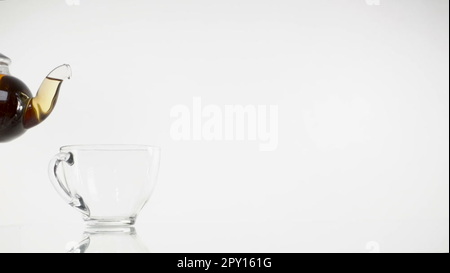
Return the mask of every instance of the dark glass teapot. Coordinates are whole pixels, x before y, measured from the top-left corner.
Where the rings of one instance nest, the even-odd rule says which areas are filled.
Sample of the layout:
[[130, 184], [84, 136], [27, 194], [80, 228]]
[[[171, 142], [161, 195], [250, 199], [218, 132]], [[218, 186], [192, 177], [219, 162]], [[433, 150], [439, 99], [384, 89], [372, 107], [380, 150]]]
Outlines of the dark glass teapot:
[[10, 59], [0, 53], [0, 142], [6, 142], [14, 139], [20, 136], [27, 130], [39, 124], [47, 118], [53, 110], [57, 101], [60, 87], [63, 81], [71, 77], [71, 69], [69, 65], [62, 65], [56, 68], [49, 73], [42, 83], [35, 98], [26, 85], [20, 80], [10, 75], [9, 71]]

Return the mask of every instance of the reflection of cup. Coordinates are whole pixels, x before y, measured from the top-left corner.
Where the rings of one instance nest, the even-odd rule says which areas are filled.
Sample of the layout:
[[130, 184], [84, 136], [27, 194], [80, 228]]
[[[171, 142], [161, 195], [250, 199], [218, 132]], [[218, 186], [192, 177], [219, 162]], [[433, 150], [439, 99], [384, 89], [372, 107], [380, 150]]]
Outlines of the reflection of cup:
[[68, 253], [147, 253], [149, 252], [145, 244], [141, 241], [136, 232], [134, 227], [112, 228], [98, 229], [90, 227], [85, 230], [81, 241], [70, 249]]
[[83, 214], [83, 218], [88, 225], [133, 225], [137, 215], [149, 198], [156, 182], [159, 163], [160, 148], [136, 145], [92, 145], [90, 146], [66, 146], [61, 148], [60, 153], [53, 158], [49, 166], [49, 174], [54, 187], [64, 200]]

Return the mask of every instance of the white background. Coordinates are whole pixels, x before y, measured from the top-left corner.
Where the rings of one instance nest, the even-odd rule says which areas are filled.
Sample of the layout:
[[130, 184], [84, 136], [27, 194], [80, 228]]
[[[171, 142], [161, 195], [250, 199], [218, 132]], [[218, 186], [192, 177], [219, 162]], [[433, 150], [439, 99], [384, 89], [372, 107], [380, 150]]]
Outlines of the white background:
[[[163, 250], [200, 251], [354, 251], [363, 250], [368, 241], [377, 241], [385, 251], [449, 251], [449, 63], [449, 1], [381, 0], [380, 5], [368, 5], [365, 0], [267, 1], [232, 0], [222, 1], [145, 1], [79, 0], [80, 5], [68, 5], [65, 0], [27, 1], [0, 1], [0, 52], [12, 59], [11, 73], [24, 81], [35, 92], [48, 71], [63, 63], [70, 63], [74, 77], [63, 85], [57, 107], [50, 118], [15, 141], [0, 145], [0, 225], [17, 225], [30, 223], [81, 222], [81, 215], [60, 200], [47, 179], [47, 163], [60, 147], [67, 144], [128, 143], [159, 145], [163, 151], [158, 185], [152, 198], [140, 215], [139, 223], [156, 226], [172, 222], [171, 229], [161, 229], [159, 236], [168, 242], [173, 236], [191, 230], [203, 238], [177, 237], [182, 247], [174, 242], [168, 243]], [[203, 104], [279, 105], [279, 146], [274, 152], [259, 152], [257, 141], [173, 141], [170, 135], [170, 109], [179, 103], [192, 107], [193, 96], [201, 96]], [[223, 241], [198, 249], [198, 242], [207, 242], [212, 229], [216, 230], [215, 238]], [[251, 240], [253, 248], [244, 248]]]

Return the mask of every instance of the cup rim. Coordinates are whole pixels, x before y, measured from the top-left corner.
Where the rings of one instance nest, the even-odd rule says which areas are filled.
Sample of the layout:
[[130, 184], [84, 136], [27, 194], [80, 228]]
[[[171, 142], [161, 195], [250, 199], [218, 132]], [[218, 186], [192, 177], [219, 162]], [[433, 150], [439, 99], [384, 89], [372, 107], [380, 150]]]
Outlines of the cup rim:
[[161, 148], [157, 146], [148, 145], [134, 144], [78, 144], [76, 145], [66, 145], [61, 147], [60, 150], [63, 151], [73, 150], [88, 151], [141, 151], [156, 150], [160, 152]]

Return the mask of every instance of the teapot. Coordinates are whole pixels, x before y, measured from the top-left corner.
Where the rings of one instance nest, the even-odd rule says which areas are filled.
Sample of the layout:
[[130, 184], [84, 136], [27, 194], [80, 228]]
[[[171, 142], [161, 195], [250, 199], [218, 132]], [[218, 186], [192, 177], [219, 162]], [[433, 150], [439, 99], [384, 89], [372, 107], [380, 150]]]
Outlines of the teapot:
[[9, 70], [9, 66], [12, 60], [0, 53], [0, 143], [10, 141], [20, 136], [29, 129], [41, 123], [50, 115], [54, 108], [58, 98], [60, 88], [63, 81], [71, 78], [71, 67], [66, 64], [57, 67], [48, 74], [42, 83], [35, 98], [26, 85], [20, 80], [10, 75]]

